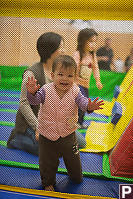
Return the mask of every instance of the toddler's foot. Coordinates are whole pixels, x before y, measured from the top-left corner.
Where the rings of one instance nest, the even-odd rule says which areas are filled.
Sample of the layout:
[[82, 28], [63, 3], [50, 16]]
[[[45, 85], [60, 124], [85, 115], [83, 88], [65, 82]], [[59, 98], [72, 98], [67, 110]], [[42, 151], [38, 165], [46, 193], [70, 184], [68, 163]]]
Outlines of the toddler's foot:
[[48, 191], [55, 191], [53, 185], [52, 185], [45, 187], [45, 190]]

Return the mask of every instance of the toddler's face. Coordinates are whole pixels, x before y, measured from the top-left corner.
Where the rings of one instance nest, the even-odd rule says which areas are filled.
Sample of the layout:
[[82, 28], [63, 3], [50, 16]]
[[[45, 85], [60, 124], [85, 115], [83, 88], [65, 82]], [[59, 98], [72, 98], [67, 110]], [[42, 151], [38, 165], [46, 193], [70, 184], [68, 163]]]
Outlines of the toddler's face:
[[59, 91], [63, 91], [65, 92], [69, 90], [72, 86], [74, 82], [75, 78], [75, 70], [72, 68], [68, 67], [67, 70], [64, 66], [63, 68], [60, 64], [56, 67], [56, 69], [54, 73], [52, 71], [51, 75], [54, 83], [56, 87]]
[[91, 51], [95, 51], [96, 50], [97, 40], [97, 36], [93, 35], [95, 36], [93, 36], [88, 40], [86, 41], [84, 49], [85, 52]]

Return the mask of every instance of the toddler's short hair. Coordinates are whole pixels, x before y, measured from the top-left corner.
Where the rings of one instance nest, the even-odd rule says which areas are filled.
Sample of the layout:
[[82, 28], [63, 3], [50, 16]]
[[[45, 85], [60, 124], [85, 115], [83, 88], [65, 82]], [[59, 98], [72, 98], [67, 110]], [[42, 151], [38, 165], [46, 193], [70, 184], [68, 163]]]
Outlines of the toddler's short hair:
[[72, 56], [66, 55], [61, 55], [57, 57], [53, 62], [52, 68], [52, 72], [55, 72], [56, 69], [58, 64], [61, 64], [62, 67], [67, 69], [68, 68], [72, 68], [76, 71], [75, 72], [76, 75], [77, 65], [75, 61]]

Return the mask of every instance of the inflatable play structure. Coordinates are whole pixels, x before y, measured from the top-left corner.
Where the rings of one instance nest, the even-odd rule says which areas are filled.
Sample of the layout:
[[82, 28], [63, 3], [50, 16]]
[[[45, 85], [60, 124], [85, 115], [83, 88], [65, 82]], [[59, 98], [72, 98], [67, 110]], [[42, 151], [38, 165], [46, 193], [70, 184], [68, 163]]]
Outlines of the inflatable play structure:
[[[99, 123], [91, 122], [91, 123], [88, 128], [86, 134], [87, 145], [85, 149], [83, 149], [83, 151], [94, 152], [105, 152], [111, 150], [115, 145], [123, 132], [128, 125], [133, 116], [133, 109], [132, 111], [133, 103], [133, 67], [132, 67], [124, 79], [120, 87], [120, 91], [118, 95], [117, 93], [117, 98], [114, 97], [110, 103], [111, 104], [109, 104], [105, 102], [105, 110], [110, 110], [108, 109], [112, 107], [112, 113], [110, 116], [110, 121], [107, 123]], [[103, 110], [99, 111], [103, 114]], [[87, 119], [87, 115], [86, 114], [85, 119]]]
[[[100, 71], [101, 78], [105, 88], [98, 92], [96, 87], [93, 75], [91, 76], [89, 92], [92, 99], [98, 96], [105, 101], [104, 109], [96, 111], [91, 114], [85, 114], [84, 121], [85, 129], [77, 129], [83, 135], [84, 135], [88, 145], [80, 151], [83, 173], [83, 182], [78, 185], [70, 181], [62, 158], [61, 157], [57, 175], [55, 192], [49, 192], [43, 191], [39, 172], [38, 157], [20, 150], [7, 148], [7, 141], [11, 131], [14, 127], [16, 114], [19, 104], [21, 86], [23, 73], [29, 66], [28, 58], [32, 50], [27, 52], [25, 58], [26, 62], [21, 65], [19, 61], [25, 56], [23, 50], [28, 48], [24, 40], [26, 33], [20, 31], [26, 26], [30, 30], [35, 22], [35, 31], [31, 36], [35, 44], [36, 38], [37, 25], [41, 19], [41, 25], [44, 18], [61, 19], [105, 20], [132, 20], [133, 3], [129, 0], [125, 1], [110, 0], [101, 2], [97, 0], [92, 1], [70, 0], [64, 0], [60, 1], [54, 0], [50, 1], [46, 0], [28, 0], [30, 1], [20, 0], [12, 1], [6, 0], [2, 0], [0, 4], [0, 12], [1, 24], [6, 24], [4, 28], [1, 26], [4, 31], [3, 37], [8, 35], [10, 30], [12, 33], [9, 39], [14, 42], [14, 45], [7, 42], [3, 47], [3, 54], [1, 54], [0, 71], [0, 199], [10, 198], [18, 199], [41, 198], [55, 199], [60, 198], [83, 198], [95, 198], [104, 199], [119, 198], [119, 184], [133, 184], [133, 65], [128, 73], [118, 73], [110, 71]], [[11, 18], [14, 25], [21, 27], [17, 32], [10, 24]], [[27, 24], [27, 19], [33, 19], [34, 23]], [[42, 27], [48, 30], [49, 26]], [[20, 37], [16, 38], [14, 32]], [[22, 20], [22, 24], [18, 23]], [[9, 32], [7, 30], [9, 24]], [[31, 61], [33, 62], [35, 55]], [[30, 46], [31, 50], [34, 47]], [[19, 38], [23, 39], [21, 42]], [[70, 34], [68, 29], [69, 36]]]
[[[129, 78], [127, 78], [130, 74], [132, 77], [133, 68], [126, 74], [128, 75], [123, 74], [123, 80], [120, 86], [125, 85], [123, 92], [119, 92], [118, 96], [114, 103], [112, 110], [112, 115], [109, 117], [105, 115], [93, 113], [85, 116], [87, 119], [83, 120], [89, 124], [88, 128], [79, 130], [86, 137], [87, 143], [87, 147], [81, 150], [81, 158], [83, 169], [84, 181], [75, 189], [77, 185], [73, 184], [69, 181], [63, 160], [61, 158], [57, 176], [57, 183], [56, 192], [48, 195], [54, 198], [80, 198], [81, 194], [86, 195], [81, 198], [92, 196], [107, 196], [107, 198], [115, 197], [118, 193], [117, 187], [121, 183], [133, 183], [133, 172], [132, 168], [133, 160], [132, 154], [133, 136], [133, 118], [132, 111], [133, 99], [132, 101], [133, 85], [131, 80], [127, 87], [125, 81]], [[7, 90], [6, 85], [1, 83], [0, 94], [0, 103], [1, 107], [0, 112], [0, 151], [0, 190], [1, 188], [0, 194], [7, 194], [13, 197], [15, 193], [19, 191], [20, 195], [25, 193], [25, 198], [30, 196], [27, 194], [43, 195], [47, 199], [48, 194], [41, 191], [42, 190], [39, 172], [38, 157], [32, 155], [20, 150], [8, 149], [6, 146], [7, 140], [13, 127], [14, 127], [15, 117], [19, 103], [20, 91], [16, 89], [16, 84], [11, 77], [2, 76], [1, 81], [14, 84], [14, 90]], [[19, 71], [20, 76], [15, 78], [17, 81], [17, 78], [22, 81], [22, 73], [26, 68], [21, 67], [21, 71]], [[1, 74], [7, 74], [4, 68], [3, 66]], [[16, 68], [12, 68], [12, 74], [17, 74], [15, 72]], [[91, 184], [95, 191], [89, 188]], [[116, 192], [111, 192], [112, 187]], [[119, 97], [123, 94], [123, 98]], [[68, 195], [64, 193], [69, 193]], [[19, 82], [18, 87], [19, 89]]]
[[130, 178], [133, 178], [133, 152], [133, 118], [132, 118], [127, 127], [124, 131], [119, 140], [112, 151], [109, 157], [110, 166], [111, 170], [111, 174], [114, 176], [122, 176]]

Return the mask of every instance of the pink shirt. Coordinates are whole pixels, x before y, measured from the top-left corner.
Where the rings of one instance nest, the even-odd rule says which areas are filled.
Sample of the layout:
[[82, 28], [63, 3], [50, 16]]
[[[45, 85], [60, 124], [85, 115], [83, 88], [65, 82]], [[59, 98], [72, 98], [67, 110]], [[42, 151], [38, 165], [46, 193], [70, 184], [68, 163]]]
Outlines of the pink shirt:
[[57, 140], [60, 137], [66, 137], [77, 129], [78, 113], [78, 107], [80, 107], [83, 111], [87, 111], [88, 105], [88, 98], [84, 97], [80, 92], [79, 88], [75, 83], [68, 92], [64, 95], [62, 99], [59, 97], [55, 89], [54, 84], [55, 83], [48, 83], [50, 84], [46, 84], [33, 96], [32, 94], [28, 93], [27, 94], [28, 99], [30, 103], [30, 104], [35, 105], [40, 104], [40, 109], [38, 115], [38, 125], [37, 129], [40, 134], [49, 139], [53, 141]]

